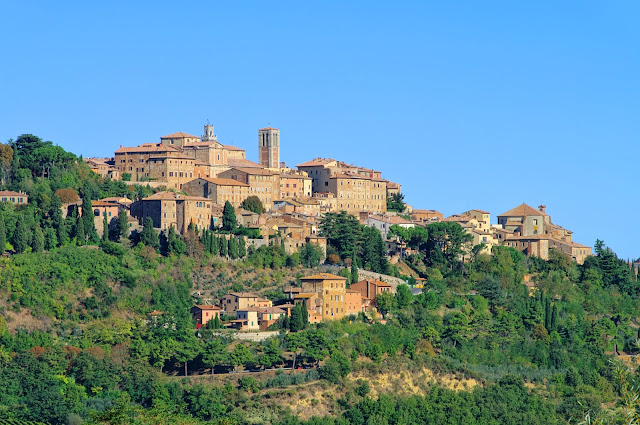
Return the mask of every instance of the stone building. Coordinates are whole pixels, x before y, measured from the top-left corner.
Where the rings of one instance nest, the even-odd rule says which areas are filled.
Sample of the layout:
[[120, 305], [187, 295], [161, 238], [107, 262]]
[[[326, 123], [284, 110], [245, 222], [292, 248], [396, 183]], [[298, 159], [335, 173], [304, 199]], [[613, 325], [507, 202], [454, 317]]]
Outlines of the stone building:
[[148, 166], [148, 162], [151, 157], [157, 157], [161, 156], [168, 157], [179, 157], [184, 155], [178, 148], [161, 144], [146, 143], [135, 147], [121, 147], [115, 151], [115, 165], [121, 176], [126, 173], [131, 176], [131, 181], [149, 180], [150, 176]]
[[173, 189], [181, 189], [184, 184], [194, 179], [197, 174], [197, 167], [195, 158], [184, 154], [178, 155], [169, 155], [165, 154], [150, 157], [147, 164], [149, 179], [154, 181], [165, 182], [167, 187]]
[[220, 305], [227, 315], [236, 313], [236, 311], [248, 308], [265, 308], [272, 307], [272, 301], [260, 297], [254, 293], [246, 292], [232, 292], [221, 297]]
[[280, 199], [291, 198], [295, 198], [312, 197], [312, 179], [304, 174], [294, 173], [282, 173], [280, 176]]
[[0, 191], [0, 202], [7, 202], [19, 205], [24, 204], [28, 204], [28, 200], [29, 198], [27, 194], [13, 191]]
[[236, 208], [239, 208], [241, 203], [250, 196], [249, 185], [234, 179], [222, 178], [198, 178], [182, 185], [182, 190], [192, 196], [198, 196], [205, 197], [212, 200], [214, 204], [223, 205], [228, 201]]
[[372, 280], [364, 280], [351, 284], [350, 290], [358, 291], [367, 304], [374, 304], [377, 296], [381, 293], [392, 293], [392, 286], [389, 284], [376, 279]]
[[142, 225], [147, 217], [152, 217], [154, 228], [166, 230], [173, 226], [179, 233], [184, 234], [191, 222], [200, 229], [208, 229], [212, 224], [212, 201], [208, 198], [196, 196], [188, 196], [173, 192], [166, 191], [157, 193], [132, 204], [132, 215], [137, 215]]
[[192, 135], [182, 132], [179, 132], [168, 135], [160, 137], [161, 144], [181, 149], [187, 144], [192, 143], [198, 142], [201, 140], [196, 136]]
[[259, 165], [265, 168], [276, 169], [280, 168], [279, 141], [280, 131], [276, 128], [267, 127], [265, 128], [259, 129]]
[[379, 230], [383, 240], [387, 240], [389, 231], [392, 225], [397, 225], [404, 228], [411, 228], [416, 227], [414, 223], [397, 216], [389, 216], [381, 214], [363, 213], [361, 216], [361, 222], [369, 227], [373, 227]]
[[430, 222], [439, 221], [443, 219], [443, 214], [438, 211], [434, 210], [426, 209], [413, 209], [410, 216], [413, 221], [426, 222]]
[[198, 328], [204, 326], [206, 326], [208, 322], [216, 317], [220, 318], [221, 309], [217, 306], [209, 305], [196, 305], [191, 308], [190, 312]]
[[219, 174], [219, 178], [231, 179], [239, 181], [249, 186], [249, 195], [258, 197], [262, 203], [265, 209], [270, 210], [273, 206], [273, 202], [279, 198], [280, 192], [280, 177], [278, 173], [262, 168], [232, 168]]
[[305, 277], [301, 279], [302, 283], [302, 292], [310, 294], [315, 294], [320, 302], [313, 306], [313, 314], [321, 316], [322, 320], [335, 320], [340, 319], [346, 315], [345, 308], [346, 278], [339, 276], [326, 273], [319, 274]]
[[387, 181], [381, 178], [381, 172], [349, 164], [329, 158], [318, 158], [298, 165], [298, 169], [307, 173], [312, 179], [312, 192], [330, 192], [334, 194], [337, 200], [337, 210], [343, 210], [349, 213], [357, 213], [361, 211], [380, 212], [386, 212], [387, 185]]

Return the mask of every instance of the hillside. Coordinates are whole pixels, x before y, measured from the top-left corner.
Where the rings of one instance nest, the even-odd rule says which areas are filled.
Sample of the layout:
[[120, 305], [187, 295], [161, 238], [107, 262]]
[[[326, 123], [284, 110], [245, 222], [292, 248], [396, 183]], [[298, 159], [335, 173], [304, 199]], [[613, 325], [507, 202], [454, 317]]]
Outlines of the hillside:
[[[288, 256], [276, 237], [266, 247], [242, 249], [235, 231], [190, 228], [183, 236], [172, 231], [160, 234], [148, 226], [130, 236], [114, 231], [99, 239], [92, 221], [60, 216], [61, 197], [74, 192], [85, 205], [100, 196], [142, 196], [151, 189], [104, 180], [91, 173], [78, 158], [36, 138], [26, 136], [10, 146], [16, 157], [5, 163], [4, 188], [29, 193], [29, 205], [0, 204], [0, 239], [6, 251], [0, 262], [0, 420], [44, 422], [54, 424], [144, 424], [161, 423], [274, 424], [555, 424], [581, 422], [586, 416], [594, 423], [624, 423], [625, 418], [639, 419], [636, 367], [640, 321], [640, 283], [634, 271], [599, 240], [594, 253], [580, 266], [560, 251], [553, 251], [548, 261], [527, 257], [515, 249], [497, 246], [489, 256], [477, 253], [461, 262], [466, 237], [457, 223], [425, 227], [414, 241], [416, 253], [404, 263], [388, 264], [379, 232], [344, 214], [327, 214], [320, 226], [333, 265], [323, 265], [312, 243]], [[252, 291], [276, 304], [287, 302], [283, 289], [300, 285], [300, 278], [323, 271], [343, 275], [348, 285], [358, 280], [358, 267], [396, 277], [423, 277], [423, 292], [415, 297], [406, 285], [397, 285], [395, 292], [377, 294], [374, 308], [341, 319], [312, 324], [298, 306], [289, 318], [278, 320], [258, 342], [238, 338], [235, 330], [224, 328], [234, 317], [198, 329], [190, 312], [194, 304], [212, 303], [228, 292]]]

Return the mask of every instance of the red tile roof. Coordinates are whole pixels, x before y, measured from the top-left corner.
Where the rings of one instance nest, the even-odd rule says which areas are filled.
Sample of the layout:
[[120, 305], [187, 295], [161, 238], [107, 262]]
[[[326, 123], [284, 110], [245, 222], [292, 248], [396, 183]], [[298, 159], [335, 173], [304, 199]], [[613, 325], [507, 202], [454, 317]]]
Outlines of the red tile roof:
[[162, 135], [161, 139], [176, 138], [194, 138], [199, 139], [199, 137], [182, 132], [178, 132], [163, 136]]
[[203, 177], [202, 180], [205, 180], [214, 184], [222, 186], [235, 186], [248, 187], [250, 186], [244, 183], [233, 179], [221, 178], [213, 178]]
[[229, 158], [227, 161], [228, 165], [232, 167], [254, 168], [262, 168], [262, 166], [261, 165], [251, 161], [244, 158]]
[[506, 217], [513, 216], [517, 217], [522, 216], [544, 216], [548, 215], [544, 213], [524, 203], [502, 214], [498, 215], [498, 217]]
[[159, 143], [160, 144], [142, 144], [136, 147], [122, 147], [115, 151], [115, 153], [148, 153], [155, 152], [153, 153], [164, 152], [180, 152], [180, 150], [176, 148], [169, 146], [164, 145]]
[[301, 278], [301, 280], [324, 280], [328, 279], [337, 280], [347, 280], [346, 278], [332, 274], [326, 273], [319, 273], [319, 274], [308, 276]]

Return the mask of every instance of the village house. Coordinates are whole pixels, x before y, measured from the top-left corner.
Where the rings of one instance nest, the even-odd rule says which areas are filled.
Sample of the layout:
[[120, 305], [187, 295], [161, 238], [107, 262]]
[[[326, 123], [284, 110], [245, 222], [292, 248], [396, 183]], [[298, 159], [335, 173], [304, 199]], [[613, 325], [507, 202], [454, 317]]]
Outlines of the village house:
[[126, 173], [130, 175], [131, 181], [148, 181], [150, 177], [148, 162], [151, 157], [178, 157], [183, 155], [182, 151], [174, 147], [154, 143], [147, 143], [134, 147], [121, 147], [115, 151], [115, 166], [118, 170], [121, 177]]
[[221, 299], [220, 305], [227, 315], [231, 315], [239, 310], [254, 307], [265, 308], [272, 307], [272, 303], [270, 300], [264, 299], [255, 294], [247, 292], [231, 292], [231, 293], [224, 295]]
[[[524, 203], [498, 216], [498, 226], [492, 226], [493, 231], [498, 234], [504, 245], [517, 249], [529, 256], [536, 256], [545, 260], [549, 258], [549, 249], [554, 248], [564, 252], [579, 264], [583, 264], [585, 258], [591, 254], [591, 247], [572, 242], [572, 232], [552, 222], [551, 217], [546, 213], [546, 205], [540, 205], [537, 210]], [[505, 230], [500, 230], [495, 227], [500, 227]]]
[[216, 317], [220, 320], [220, 315], [221, 311], [220, 307], [211, 305], [195, 305], [190, 311], [195, 321], [197, 327], [206, 326], [208, 322]]
[[312, 306], [314, 315], [320, 315], [322, 320], [335, 320], [340, 319], [346, 315], [345, 308], [344, 299], [346, 292], [346, 278], [339, 276], [326, 273], [322, 273], [302, 278], [302, 290], [308, 294], [315, 294], [320, 302]]
[[236, 319], [231, 321], [232, 326], [237, 329], [243, 331], [267, 331], [269, 327], [277, 322], [282, 317], [286, 316], [286, 311], [278, 307], [247, 307], [236, 310]]
[[274, 201], [278, 199], [280, 194], [279, 181], [279, 174], [262, 168], [232, 168], [218, 174], [218, 178], [232, 179], [243, 183], [249, 186], [249, 195], [258, 197], [266, 210], [271, 209]]
[[379, 214], [363, 213], [361, 216], [361, 222], [369, 227], [373, 227], [379, 230], [383, 240], [387, 240], [389, 231], [391, 226], [396, 225], [406, 229], [415, 227], [414, 223], [397, 216]]
[[275, 210], [287, 214], [298, 213], [307, 216], [320, 216], [321, 212], [320, 202], [313, 198], [298, 198], [285, 199], [276, 201], [275, 200], [273, 208]]
[[191, 223], [201, 229], [208, 229], [212, 224], [212, 201], [208, 198], [193, 196], [188, 196], [173, 192], [163, 191], [150, 196], [131, 205], [132, 215], [139, 217], [140, 224], [144, 224], [144, 220], [148, 217], [152, 218], [154, 228], [166, 230], [173, 226], [179, 233], [184, 234]]
[[295, 173], [292, 172], [288, 173], [280, 173], [280, 199], [291, 198], [295, 198], [312, 197], [312, 178], [308, 177], [305, 172], [299, 172]]
[[439, 221], [443, 219], [443, 214], [435, 210], [423, 209], [413, 209], [410, 214], [411, 220], [419, 222], [428, 222]]
[[364, 280], [351, 284], [350, 289], [354, 291], [358, 291], [367, 305], [371, 305], [375, 304], [375, 300], [377, 296], [381, 293], [392, 293], [392, 287], [390, 284], [383, 282], [379, 280], [374, 279], [372, 280]]
[[318, 158], [298, 165], [298, 169], [307, 173], [312, 179], [312, 192], [330, 192], [334, 194], [337, 200], [337, 211], [343, 210], [353, 214], [361, 211], [380, 212], [385, 212], [387, 195], [386, 180], [382, 179], [379, 171], [356, 166], [329, 158]]
[[249, 185], [234, 179], [222, 178], [214, 178], [202, 177], [190, 181], [182, 185], [182, 190], [192, 196], [197, 196], [209, 198], [214, 203], [220, 205], [224, 205], [228, 200], [234, 208], [239, 208], [242, 202], [250, 196], [250, 189]]
[[6, 202], [20, 205], [23, 204], [28, 204], [29, 198], [27, 194], [19, 192], [11, 191], [0, 191], [0, 202]]

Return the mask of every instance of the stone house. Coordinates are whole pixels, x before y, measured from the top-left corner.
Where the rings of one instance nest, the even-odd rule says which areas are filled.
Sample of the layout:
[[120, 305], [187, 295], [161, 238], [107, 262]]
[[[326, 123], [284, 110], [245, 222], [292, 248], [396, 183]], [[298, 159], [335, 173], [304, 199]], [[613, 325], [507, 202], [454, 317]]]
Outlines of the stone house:
[[391, 216], [380, 214], [370, 214], [365, 214], [360, 216], [363, 217], [362, 223], [370, 227], [373, 227], [379, 230], [382, 236], [382, 240], [387, 240], [389, 231], [392, 225], [397, 225], [403, 228], [411, 228], [416, 227], [414, 223], [397, 216]]
[[364, 280], [351, 284], [350, 290], [359, 292], [364, 300], [366, 304], [373, 305], [378, 294], [383, 293], [392, 293], [392, 286], [389, 284], [378, 280], [372, 279], [374, 280]]
[[222, 296], [220, 304], [222, 309], [229, 315], [234, 313], [239, 310], [253, 307], [260, 308], [265, 308], [272, 307], [272, 303], [270, 300], [264, 299], [253, 293], [245, 292], [233, 292]]
[[410, 216], [413, 221], [424, 222], [430, 222], [443, 220], [443, 214], [438, 211], [434, 210], [424, 209], [413, 209]]
[[0, 202], [7, 202], [19, 205], [24, 204], [28, 204], [29, 198], [27, 194], [19, 192], [11, 191], [0, 191]]
[[297, 198], [312, 197], [312, 179], [305, 174], [284, 173], [280, 173], [280, 194], [279, 199], [292, 198]]
[[234, 179], [222, 178], [212, 178], [202, 177], [190, 181], [182, 185], [182, 190], [192, 196], [197, 196], [209, 198], [216, 204], [223, 205], [228, 201], [236, 208], [239, 208], [241, 203], [250, 196], [249, 189], [249, 185]]
[[211, 305], [195, 305], [190, 311], [195, 321], [197, 327], [206, 326], [208, 322], [216, 317], [220, 319], [220, 315], [221, 311], [220, 307]]
[[154, 228], [166, 230], [173, 226], [177, 231], [182, 234], [186, 231], [191, 222], [200, 229], [209, 229], [212, 223], [212, 201], [208, 198], [193, 196], [188, 196], [173, 192], [164, 191], [155, 194], [143, 199], [132, 206], [132, 215], [135, 210], [139, 216], [140, 223], [144, 225], [144, 220], [148, 217], [152, 217]]
[[262, 203], [265, 209], [270, 210], [273, 206], [273, 202], [279, 198], [280, 194], [280, 189], [279, 174], [269, 170], [261, 168], [231, 168], [229, 170], [219, 173], [217, 177], [237, 180], [249, 186], [249, 195], [258, 197]]

